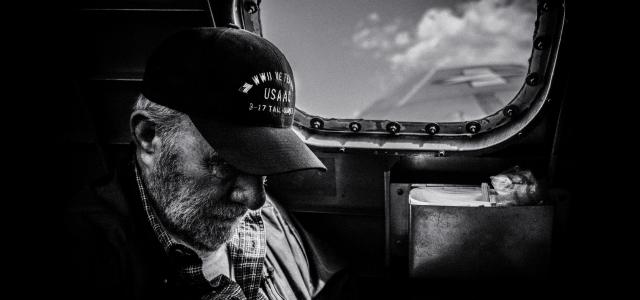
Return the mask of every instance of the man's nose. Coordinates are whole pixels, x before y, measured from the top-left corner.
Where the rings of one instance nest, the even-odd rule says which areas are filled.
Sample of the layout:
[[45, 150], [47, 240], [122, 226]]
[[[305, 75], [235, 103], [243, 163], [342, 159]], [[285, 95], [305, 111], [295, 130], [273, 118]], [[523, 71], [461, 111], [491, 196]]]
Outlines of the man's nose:
[[263, 176], [259, 176], [242, 173], [237, 176], [235, 183], [234, 190], [231, 196], [232, 201], [243, 204], [250, 209], [253, 210], [260, 208], [266, 202], [266, 197], [263, 182]]

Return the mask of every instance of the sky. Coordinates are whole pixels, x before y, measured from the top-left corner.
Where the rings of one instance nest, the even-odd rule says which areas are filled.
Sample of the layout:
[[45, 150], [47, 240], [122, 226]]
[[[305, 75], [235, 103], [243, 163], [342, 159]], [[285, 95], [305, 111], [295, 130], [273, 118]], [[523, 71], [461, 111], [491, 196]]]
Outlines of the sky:
[[296, 86], [296, 106], [308, 113], [325, 117], [353, 118], [372, 103], [390, 93], [394, 88], [408, 79], [432, 69], [489, 63], [514, 63], [526, 65], [531, 52], [535, 17], [535, 1], [478, 0], [474, 1], [373, 0], [263, 0], [261, 6], [263, 36], [278, 46], [289, 60], [293, 69]]

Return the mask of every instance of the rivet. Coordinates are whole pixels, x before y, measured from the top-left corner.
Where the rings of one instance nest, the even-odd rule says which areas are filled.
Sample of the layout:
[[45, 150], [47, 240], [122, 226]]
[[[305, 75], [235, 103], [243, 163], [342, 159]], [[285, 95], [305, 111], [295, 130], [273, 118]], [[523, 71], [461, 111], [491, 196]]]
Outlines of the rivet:
[[503, 109], [503, 112], [504, 116], [508, 117], [512, 117], [516, 115], [518, 113], [518, 109], [517, 107], [513, 105], [509, 105]]
[[351, 122], [349, 125], [350, 130], [353, 132], [359, 132], [361, 129], [361, 125], [357, 122]]
[[469, 122], [468, 124], [467, 122], [466, 128], [467, 132], [474, 134], [480, 131], [481, 127], [479, 123], [475, 122]]
[[531, 86], [533, 86], [537, 85], [540, 81], [540, 75], [536, 73], [531, 73], [533, 74], [528, 75], [526, 79], [526, 83]]
[[310, 124], [311, 128], [316, 129], [322, 129], [324, 125], [323, 121], [317, 118], [313, 118], [310, 122]]
[[547, 1], [542, 1], [541, 6], [542, 10], [546, 12], [548, 12], [550, 9], [550, 3]]
[[257, 12], [258, 10], [258, 6], [255, 2], [249, 1], [250, 2], [245, 2], [244, 7], [245, 9], [249, 14], [253, 14]]
[[438, 133], [440, 129], [438, 125], [434, 123], [430, 123], [425, 126], [425, 130], [428, 134], [433, 135], [434, 135]]
[[395, 122], [390, 122], [387, 126], [386, 128], [388, 132], [394, 135], [399, 133], [401, 127], [399, 123]]
[[534, 47], [539, 50], [542, 50], [546, 48], [547, 44], [547, 42], [546, 37], [539, 37], [535, 39], [534, 43]]

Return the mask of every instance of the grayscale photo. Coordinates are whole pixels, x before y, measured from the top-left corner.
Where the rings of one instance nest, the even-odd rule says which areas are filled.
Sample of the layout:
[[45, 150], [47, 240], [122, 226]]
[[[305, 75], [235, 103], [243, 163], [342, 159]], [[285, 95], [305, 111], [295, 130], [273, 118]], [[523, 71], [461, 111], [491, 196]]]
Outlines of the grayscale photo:
[[65, 101], [56, 101], [55, 129], [48, 132], [58, 143], [53, 175], [63, 209], [55, 216], [62, 225], [50, 238], [55, 239], [57, 270], [52, 274], [63, 299], [258, 299], [262, 300], [361, 299], [552, 299], [561, 295], [554, 290], [570, 290], [569, 279], [576, 278], [579, 249], [574, 244], [576, 202], [585, 185], [574, 166], [586, 162], [576, 157], [576, 97], [569, 89], [569, 21], [573, 0], [76, 0], [66, 2], [55, 34], [57, 42], [46, 45], [62, 54], [54, 58], [61, 66], [53, 92]]

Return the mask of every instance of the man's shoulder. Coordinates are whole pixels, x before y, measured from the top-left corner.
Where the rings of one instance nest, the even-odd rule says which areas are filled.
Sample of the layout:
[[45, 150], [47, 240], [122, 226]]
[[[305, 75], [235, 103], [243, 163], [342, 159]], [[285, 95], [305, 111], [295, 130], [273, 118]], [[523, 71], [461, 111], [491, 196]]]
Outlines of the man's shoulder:
[[289, 224], [292, 222], [291, 218], [285, 208], [272, 197], [271, 195], [267, 194], [265, 203], [261, 209], [261, 214], [263, 218], [274, 223], [283, 224]]
[[70, 293], [84, 296], [89, 295], [102, 299], [122, 299], [138, 293], [155, 293], [154, 289], [162, 285], [162, 270], [165, 265], [161, 258], [161, 248], [154, 241], [142, 212], [137, 211], [135, 194], [131, 193], [126, 185], [115, 177], [109, 180], [85, 186], [77, 192], [67, 206], [64, 219], [64, 231], [61, 238], [61, 272], [64, 279], [63, 285], [69, 285]]

